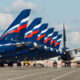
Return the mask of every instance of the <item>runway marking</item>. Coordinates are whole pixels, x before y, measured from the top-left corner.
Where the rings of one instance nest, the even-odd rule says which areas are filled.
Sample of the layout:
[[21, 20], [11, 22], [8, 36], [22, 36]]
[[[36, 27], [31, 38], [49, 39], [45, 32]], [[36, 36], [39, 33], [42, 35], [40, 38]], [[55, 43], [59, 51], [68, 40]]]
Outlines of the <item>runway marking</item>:
[[77, 71], [80, 71], [80, 69], [77, 69]]
[[59, 71], [64, 69], [56, 69], [58, 70], [54, 70], [42, 72], [34, 74], [35, 73], [27, 75], [14, 78], [7, 79], [10, 80], [15, 80], [27, 77], [34, 76], [41, 74], [49, 73], [55, 71]]
[[19, 73], [15, 73], [11, 74], [7, 74], [7, 76], [11, 75], [15, 75], [16, 74], [17, 75]]
[[66, 76], [75, 72], [76, 71], [72, 71], [67, 73], [66, 73], [57, 77], [52, 79], [52, 80], [56, 80]]

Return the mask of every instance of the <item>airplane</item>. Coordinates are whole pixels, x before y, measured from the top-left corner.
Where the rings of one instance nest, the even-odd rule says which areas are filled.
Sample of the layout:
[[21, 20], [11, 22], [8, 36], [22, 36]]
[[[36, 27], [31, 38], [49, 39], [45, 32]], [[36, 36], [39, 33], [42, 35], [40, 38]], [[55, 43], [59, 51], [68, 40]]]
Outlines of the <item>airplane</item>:
[[9, 53], [11, 53], [19, 51], [26, 48], [25, 47], [25, 46], [30, 44], [28, 43], [22, 43], [22, 42], [24, 38], [24, 34], [26, 30], [26, 28], [28, 24], [29, 17], [31, 10], [32, 9], [27, 9], [23, 10], [13, 22], [8, 28], [8, 29], [5, 30], [5, 31], [0, 38], [0, 57], [2, 57], [2, 55]]
[[[31, 44], [27, 46], [26, 46], [27, 48], [26, 49], [30, 49], [31, 48], [31, 49], [34, 48], [34, 43], [33, 43], [34, 41], [33, 41], [34, 39], [33, 38], [35, 38], [36, 36], [35, 37], [33, 35], [39, 34], [41, 32], [41, 30], [43, 30], [44, 28], [41, 27], [45, 27], [43, 25], [41, 25], [41, 20], [42, 20], [42, 18], [37, 18], [36, 21], [34, 21], [34, 25], [33, 22], [29, 25], [29, 27], [28, 27], [24, 37], [24, 41], [28, 43], [28, 42], [31, 42]], [[45, 25], [45, 24], [44, 24]], [[29, 28], [29, 29], [28, 28]], [[42, 29], [41, 29], [42, 28]]]
[[[39, 28], [39, 32], [37, 34], [39, 34], [41, 31], [45, 30], [47, 27], [48, 26], [48, 23], [45, 23], [41, 25]], [[34, 42], [36, 41], [34, 39], [36, 38], [37, 35], [35, 34], [35, 36], [34, 35], [32, 40], [33, 40], [33, 43], [31, 44], [31, 46], [27, 46], [27, 48], [26, 48], [27, 50], [32, 47], [31, 46], [33, 47], [35, 47]], [[9, 57], [12, 57], [14, 56], [17, 55], [16, 53], [10, 54], [10, 55], [8, 54], [3, 56], [2, 58], [7, 57], [8, 58], [8, 55]], [[27, 38], [28, 37], [29, 38], [29, 36], [28, 35], [25, 35], [24, 37]], [[37, 21], [39, 19], [40, 20], [40, 18], [37, 18]], [[36, 37], [34, 38], [34, 37]], [[29, 41], [31, 41], [29, 40]], [[26, 33], [25, 33], [26, 34]], [[31, 37], [30, 37], [31, 38]], [[33, 44], [33, 45], [32, 44]]]
[[63, 46], [62, 50], [59, 51], [62, 53], [64, 53], [64, 55], [61, 55], [61, 58], [65, 61], [69, 61], [75, 58], [75, 55], [78, 54], [76, 53], [80, 51], [80, 48], [70, 49], [66, 46], [66, 34], [65, 25], [63, 23]]

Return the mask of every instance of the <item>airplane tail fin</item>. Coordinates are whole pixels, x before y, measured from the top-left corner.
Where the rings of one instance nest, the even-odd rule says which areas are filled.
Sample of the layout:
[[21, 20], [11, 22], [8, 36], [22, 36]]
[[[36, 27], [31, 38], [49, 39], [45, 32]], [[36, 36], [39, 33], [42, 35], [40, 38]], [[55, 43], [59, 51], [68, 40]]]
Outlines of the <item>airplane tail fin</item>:
[[[18, 40], [22, 40], [23, 38], [23, 36], [25, 32], [28, 21], [30, 12], [32, 10], [28, 9], [24, 9], [26, 10], [23, 10], [13, 22], [8, 28], [2, 35], [0, 38], [0, 40], [4, 40], [5, 42], [5, 40], [9, 41], [14, 40], [12, 41], [16, 40], [14, 41]], [[16, 33], [17, 33], [17, 34], [16, 35]]]
[[59, 49], [61, 42], [62, 34], [59, 34], [57, 37], [56, 41], [54, 46], [55, 46], [56, 49]]
[[42, 24], [39, 30], [39, 32], [38, 37], [40, 33], [46, 29], [47, 29], [48, 23], [43, 23], [45, 24]]
[[52, 40], [58, 33], [56, 30], [54, 33], [53, 31], [53, 34], [48, 36], [46, 40], [45, 39], [46, 43], [46, 44], [49, 48], [50, 46], [50, 44]]
[[31, 34], [34, 28], [38, 27], [36, 26], [40, 26], [40, 25], [42, 18], [38, 18], [34, 19], [30, 25], [29, 25], [27, 29], [24, 37], [25, 39], [25, 41], [29, 41], [29, 39], [33, 36]]
[[47, 28], [48, 24], [46, 23], [43, 24], [38, 28], [33, 29], [32, 33], [33, 31], [32, 36], [32, 38], [31, 38], [33, 42], [37, 42], [37, 37], [41, 32]]
[[64, 23], [63, 26], [63, 48], [66, 48], [66, 33]]
[[36, 26], [41, 23], [42, 18], [40, 16], [39, 18], [35, 18], [27, 28], [26, 31], [27, 32], [31, 30]]
[[46, 32], [48, 29], [47, 28], [41, 32], [37, 37], [37, 41], [39, 41], [46, 36]]
[[47, 37], [44, 38], [44, 44], [46, 44], [47, 46], [47, 44], [52, 38], [54, 32], [50, 33]]
[[53, 49], [57, 38], [58, 32], [56, 30], [53, 35], [53, 37], [50, 42], [50, 45]]

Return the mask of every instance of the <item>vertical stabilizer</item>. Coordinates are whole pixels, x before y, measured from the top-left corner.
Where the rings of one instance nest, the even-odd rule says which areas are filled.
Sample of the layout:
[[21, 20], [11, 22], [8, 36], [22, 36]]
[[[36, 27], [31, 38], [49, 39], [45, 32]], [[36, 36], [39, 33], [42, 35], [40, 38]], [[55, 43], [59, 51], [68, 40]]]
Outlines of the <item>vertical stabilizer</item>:
[[66, 48], [66, 33], [64, 23], [63, 26], [63, 47]]
[[22, 11], [13, 22], [3, 34], [0, 38], [0, 40], [5, 41], [5, 40], [10, 41], [15, 41], [13, 40], [17, 41], [15, 40], [22, 41], [23, 40], [25, 31], [27, 26], [28, 21], [31, 9], [30, 11], [30, 9], [26, 9]]

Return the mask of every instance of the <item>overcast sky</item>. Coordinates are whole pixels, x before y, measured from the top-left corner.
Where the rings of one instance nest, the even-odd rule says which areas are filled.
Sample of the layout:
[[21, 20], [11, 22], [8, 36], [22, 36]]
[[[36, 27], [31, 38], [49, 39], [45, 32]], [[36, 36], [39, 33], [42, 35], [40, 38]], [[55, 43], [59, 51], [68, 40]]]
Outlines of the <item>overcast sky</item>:
[[67, 32], [67, 47], [72, 48], [80, 48], [80, 0], [0, 0], [0, 36], [4, 31], [11, 23], [21, 11], [21, 10], [26, 9], [32, 9], [31, 15], [30, 16], [30, 20], [32, 20], [37, 17], [41, 17], [43, 18], [42, 23], [44, 23], [48, 22], [49, 24], [48, 28], [49, 27], [53, 27], [61, 33], [62, 33], [62, 29], [63, 25], [62, 25], [64, 22], [65, 26], [65, 27], [67, 31], [66, 34]]

